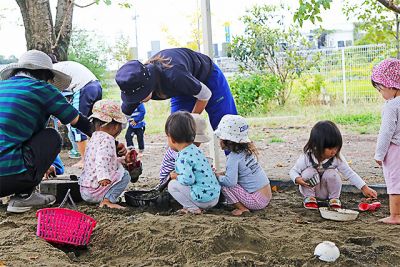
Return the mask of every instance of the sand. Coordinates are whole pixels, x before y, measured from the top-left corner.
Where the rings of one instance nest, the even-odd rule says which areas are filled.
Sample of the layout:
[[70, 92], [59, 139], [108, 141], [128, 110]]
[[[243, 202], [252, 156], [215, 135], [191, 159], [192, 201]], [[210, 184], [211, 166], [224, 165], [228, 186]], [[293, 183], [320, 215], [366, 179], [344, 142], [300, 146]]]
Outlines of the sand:
[[[102, 209], [79, 202], [78, 209], [96, 219], [98, 223], [88, 247], [83, 249], [56, 247], [35, 236], [36, 226], [35, 210], [19, 215], [6, 213], [6, 206], [0, 206], [0, 266], [83, 266], [326, 266], [313, 255], [314, 247], [325, 239], [336, 243], [341, 253], [340, 258], [330, 266], [393, 266], [400, 265], [400, 240], [398, 236], [400, 226], [391, 226], [377, 223], [378, 219], [388, 215], [387, 196], [379, 196], [383, 206], [379, 211], [361, 213], [355, 222], [339, 222], [327, 221], [321, 218], [318, 211], [304, 210], [301, 197], [295, 189], [287, 189], [277, 188], [269, 207], [263, 211], [255, 212], [245, 217], [232, 217], [227, 207], [211, 210], [201, 216], [191, 215], [179, 216], [174, 213], [177, 207], [161, 211], [154, 208], [129, 208], [124, 211]], [[276, 129], [276, 131], [269, 129], [267, 135], [280, 135], [286, 143], [269, 143], [268, 138], [257, 142], [261, 154], [260, 159], [270, 178], [288, 180], [287, 172], [297, 158], [307, 136], [307, 129]], [[345, 133], [344, 151], [353, 168], [370, 183], [383, 183], [381, 169], [375, 167], [372, 159], [376, 136]], [[145, 172], [137, 184], [131, 185], [131, 188], [149, 188], [157, 184], [158, 165], [162, 157], [164, 136], [147, 136], [148, 145], [144, 159]], [[342, 200], [346, 208], [355, 209], [362, 196], [358, 194], [343, 193]], [[77, 161], [65, 160], [68, 166]], [[68, 172], [75, 173], [74, 169], [68, 167]], [[63, 152], [64, 159], [67, 152]]]

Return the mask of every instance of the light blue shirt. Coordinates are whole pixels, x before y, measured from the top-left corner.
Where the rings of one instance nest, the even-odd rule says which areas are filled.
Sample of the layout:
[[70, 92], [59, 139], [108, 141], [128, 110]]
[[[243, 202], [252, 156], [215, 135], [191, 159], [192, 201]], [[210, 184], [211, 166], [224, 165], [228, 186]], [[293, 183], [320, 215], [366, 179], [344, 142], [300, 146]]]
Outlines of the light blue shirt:
[[232, 187], [238, 184], [244, 188], [247, 192], [251, 193], [255, 192], [270, 183], [264, 171], [258, 162], [256, 157], [253, 155], [249, 155], [244, 152], [238, 153], [232, 152], [227, 156], [226, 171], [225, 175], [219, 177], [219, 181], [222, 186], [228, 187]]
[[191, 192], [191, 197], [194, 201], [201, 202], [209, 202], [219, 197], [221, 188], [215, 175], [213, 172], [211, 167], [202, 151], [197, 148], [193, 143], [179, 152], [175, 164], [175, 170], [178, 175], [176, 180], [183, 185], [190, 186]]

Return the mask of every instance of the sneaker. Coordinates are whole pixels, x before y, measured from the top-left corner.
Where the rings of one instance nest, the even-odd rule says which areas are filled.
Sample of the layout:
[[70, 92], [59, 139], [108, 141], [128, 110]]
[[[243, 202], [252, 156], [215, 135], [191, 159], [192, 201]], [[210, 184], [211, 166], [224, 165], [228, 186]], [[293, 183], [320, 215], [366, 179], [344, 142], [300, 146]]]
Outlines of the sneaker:
[[8, 203], [7, 212], [20, 213], [22, 213], [28, 211], [34, 207], [37, 207], [50, 205], [55, 204], [56, 200], [55, 196], [36, 193], [32, 193], [28, 198], [24, 198], [17, 196], [12, 197]]
[[68, 152], [69, 158], [74, 159], [80, 159], [81, 157], [80, 153], [78, 151], [74, 150], [71, 150]]

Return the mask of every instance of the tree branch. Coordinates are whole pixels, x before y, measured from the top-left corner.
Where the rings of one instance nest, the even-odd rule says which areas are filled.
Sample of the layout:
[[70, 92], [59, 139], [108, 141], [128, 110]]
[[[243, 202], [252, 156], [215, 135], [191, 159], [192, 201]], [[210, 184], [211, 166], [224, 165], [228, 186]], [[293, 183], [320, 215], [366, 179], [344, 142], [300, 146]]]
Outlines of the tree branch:
[[400, 14], [400, 6], [397, 6], [395, 5], [393, 0], [376, 0], [387, 8], [395, 12], [396, 13]]
[[91, 3], [86, 5], [79, 5], [75, 3], [74, 4], [74, 5], [80, 8], [85, 8], [97, 3], [96, 1], [95, 1]]
[[52, 50], [53, 52], [58, 45], [59, 41], [59, 40], [62, 34], [63, 30], [64, 29], [66, 20], [69, 13], [69, 11], [70, 13], [73, 5], [74, 5], [74, 1], [71, 1], [64, 16], [62, 24], [58, 33], [58, 35], [55, 41], [54, 45], [52, 45]]

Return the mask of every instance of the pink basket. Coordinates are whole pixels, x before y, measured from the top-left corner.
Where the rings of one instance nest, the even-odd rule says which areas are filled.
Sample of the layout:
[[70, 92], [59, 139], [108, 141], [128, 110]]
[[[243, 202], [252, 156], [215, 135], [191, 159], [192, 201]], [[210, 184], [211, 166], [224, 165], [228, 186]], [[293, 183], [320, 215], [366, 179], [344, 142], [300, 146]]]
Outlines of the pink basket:
[[38, 219], [38, 222], [36, 235], [44, 239], [49, 242], [65, 244], [69, 244], [77, 246], [86, 246], [90, 241], [90, 237], [94, 228], [96, 225], [96, 221], [91, 217], [83, 213], [74, 210], [63, 208], [45, 208], [37, 211], [36, 215]]

